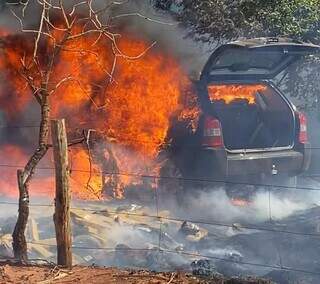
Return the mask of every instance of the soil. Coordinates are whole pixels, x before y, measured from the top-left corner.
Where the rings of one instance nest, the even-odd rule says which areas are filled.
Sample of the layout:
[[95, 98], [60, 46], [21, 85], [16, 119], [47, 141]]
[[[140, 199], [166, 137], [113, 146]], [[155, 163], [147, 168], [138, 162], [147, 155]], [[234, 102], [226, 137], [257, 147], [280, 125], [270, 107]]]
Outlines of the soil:
[[121, 270], [113, 268], [108, 268], [86, 267], [76, 266], [71, 270], [72, 271], [56, 267], [48, 266], [43, 266], [19, 265], [6, 262], [0, 264], [0, 283], [31, 283], [43, 284], [60, 283], [75, 283], [79, 284], [100, 283], [135, 283], [140, 284], [149, 283], [160, 284], [164, 283], [168, 284], [181, 283], [198, 283], [203, 284], [207, 283], [218, 284], [251, 284], [255, 283], [260, 284], [272, 283], [267, 281], [254, 279], [249, 280], [229, 279], [229, 280], [220, 278], [212, 279], [202, 279], [182, 272], [162, 273], [158, 273], [147, 271], [143, 271]]

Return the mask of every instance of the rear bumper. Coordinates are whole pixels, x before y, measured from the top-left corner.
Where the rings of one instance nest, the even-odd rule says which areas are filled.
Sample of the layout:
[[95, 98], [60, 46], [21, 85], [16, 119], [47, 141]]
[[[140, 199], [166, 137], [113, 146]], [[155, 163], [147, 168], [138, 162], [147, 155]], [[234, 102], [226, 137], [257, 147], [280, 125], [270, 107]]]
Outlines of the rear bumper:
[[292, 176], [298, 175], [307, 170], [310, 164], [311, 154], [310, 145], [306, 144], [299, 148], [299, 151], [295, 150], [289, 150], [265, 152], [233, 154], [229, 153], [224, 149], [212, 149], [210, 148], [202, 149], [197, 167], [201, 176], [205, 177], [205, 175], [217, 178], [225, 178], [233, 176], [264, 174], [268, 175], [275, 174], [284, 174]]
[[242, 154], [233, 154], [227, 155], [227, 176], [258, 174], [265, 174], [269, 175], [272, 174], [285, 173], [291, 175], [297, 175], [301, 171], [303, 163], [304, 155], [300, 152], [294, 151], [287, 151], [264, 153]]

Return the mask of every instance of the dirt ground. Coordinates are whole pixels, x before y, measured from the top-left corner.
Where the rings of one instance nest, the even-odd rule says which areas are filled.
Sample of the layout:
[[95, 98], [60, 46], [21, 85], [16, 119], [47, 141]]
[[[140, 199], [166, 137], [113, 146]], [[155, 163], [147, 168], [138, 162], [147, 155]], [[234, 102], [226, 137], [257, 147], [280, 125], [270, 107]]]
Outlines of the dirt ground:
[[195, 283], [230, 284], [251, 284], [255, 283], [260, 284], [266, 284], [271, 282], [261, 280], [217, 279], [211, 279], [209, 280], [197, 278], [191, 275], [180, 272], [164, 273], [157, 273], [146, 271], [139, 271], [121, 270], [113, 268], [106, 268], [86, 267], [76, 266], [70, 271], [56, 267], [44, 266], [24, 266], [8, 263], [0, 263], [0, 283], [35, 283], [39, 284], [64, 283], [75, 283], [79, 284], [100, 283], [136, 283], [140, 284], [149, 283], [160, 284], [164, 283], [168, 284], [181, 283]]

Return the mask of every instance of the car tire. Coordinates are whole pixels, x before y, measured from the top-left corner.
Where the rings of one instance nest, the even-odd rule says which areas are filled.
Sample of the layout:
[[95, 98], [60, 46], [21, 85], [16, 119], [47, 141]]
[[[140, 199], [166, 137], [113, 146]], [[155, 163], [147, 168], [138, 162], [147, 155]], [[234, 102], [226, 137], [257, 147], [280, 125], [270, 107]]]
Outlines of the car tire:
[[238, 176], [232, 177], [227, 180], [225, 184], [225, 188], [226, 194], [230, 199], [241, 199], [250, 201], [261, 188], [260, 183], [261, 185], [261, 180], [259, 175], [253, 175], [251, 176]]
[[256, 186], [248, 184], [235, 184], [226, 182], [225, 187], [225, 192], [229, 199], [234, 199], [251, 200], [258, 190]]
[[180, 169], [176, 165], [172, 160], [166, 159], [163, 163], [160, 172], [160, 176], [158, 181], [157, 192], [157, 199], [162, 203], [168, 203], [169, 201], [173, 201], [180, 202], [184, 195], [184, 185], [183, 176]]

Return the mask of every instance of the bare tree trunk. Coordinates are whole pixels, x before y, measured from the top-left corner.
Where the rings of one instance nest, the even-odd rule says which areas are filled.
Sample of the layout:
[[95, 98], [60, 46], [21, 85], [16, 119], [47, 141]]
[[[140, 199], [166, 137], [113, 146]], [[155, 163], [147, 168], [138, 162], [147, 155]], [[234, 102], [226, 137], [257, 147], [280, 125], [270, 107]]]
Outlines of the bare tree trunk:
[[49, 120], [50, 110], [49, 105], [49, 101], [47, 93], [43, 92], [42, 96], [41, 105], [41, 119], [39, 135], [39, 143], [37, 148], [34, 153], [31, 157], [23, 170], [18, 170], [17, 174], [19, 191], [19, 209], [17, 222], [12, 236], [13, 238], [13, 246], [14, 254], [15, 258], [21, 261], [27, 261], [27, 245], [25, 237], [25, 233], [26, 227], [28, 221], [29, 213], [29, 191], [28, 193], [29, 184], [33, 176], [35, 169], [37, 165], [47, 152], [48, 148]]
[[28, 184], [23, 184], [22, 179], [23, 175], [22, 170], [18, 170], [17, 175], [19, 191], [19, 210], [18, 219], [12, 236], [13, 240], [12, 246], [13, 244], [14, 257], [19, 260], [25, 262], [27, 261], [27, 245], [25, 237], [25, 230], [27, 225], [29, 213], [29, 201]]

